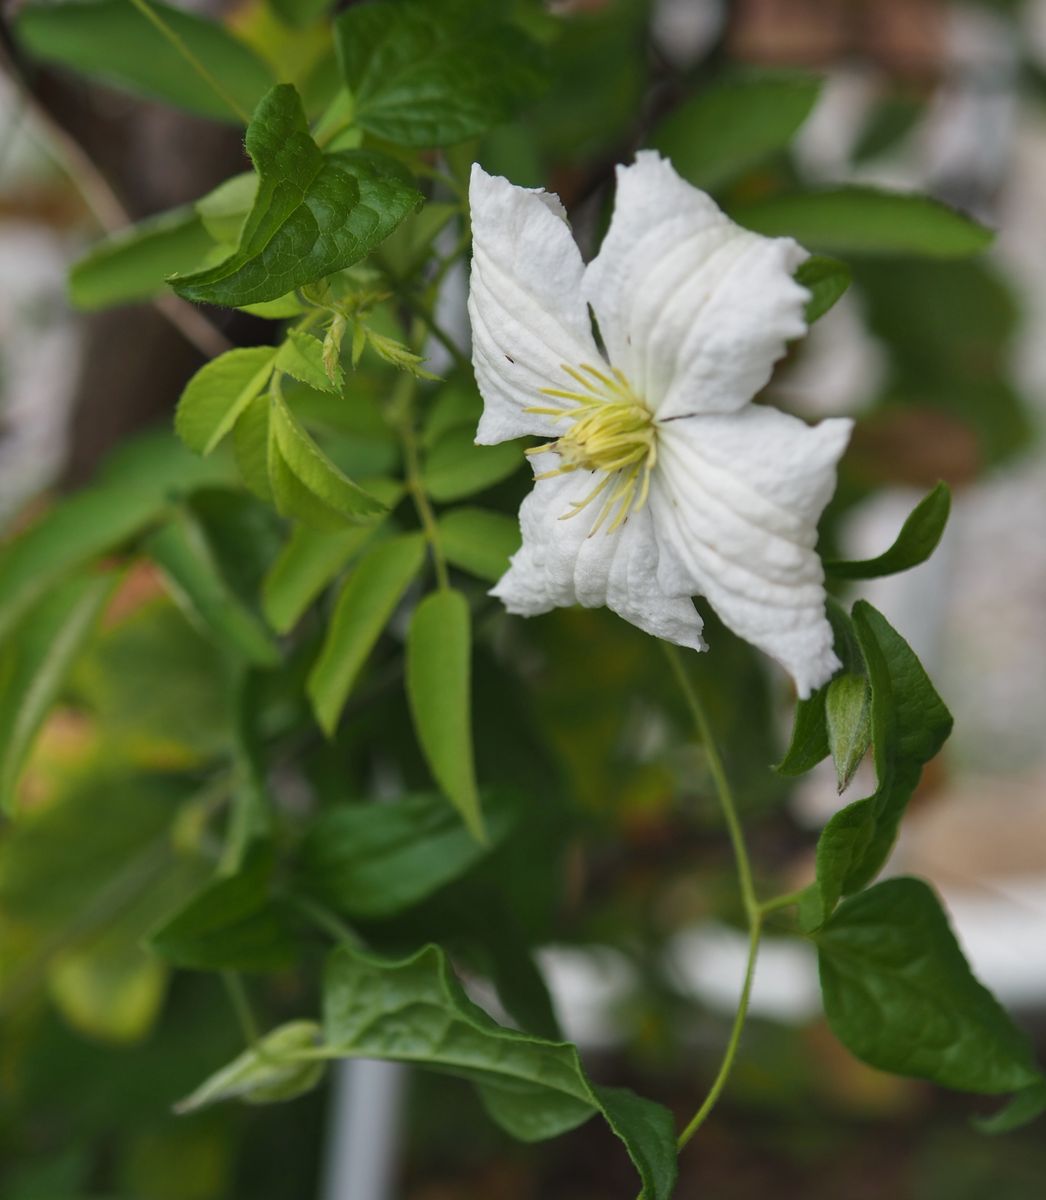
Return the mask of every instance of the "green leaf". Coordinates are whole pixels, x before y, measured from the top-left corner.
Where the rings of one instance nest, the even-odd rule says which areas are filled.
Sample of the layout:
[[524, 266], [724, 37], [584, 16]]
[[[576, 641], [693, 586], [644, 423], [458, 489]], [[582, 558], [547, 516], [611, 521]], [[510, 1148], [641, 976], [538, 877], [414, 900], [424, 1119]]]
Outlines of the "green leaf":
[[213, 635], [220, 646], [259, 666], [274, 666], [281, 660], [278, 647], [259, 620], [244, 605], [232, 591], [223, 577], [202, 529], [185, 510], [180, 510], [146, 540], [145, 548], [150, 557], [161, 567], [171, 586], [174, 596], [189, 617]]
[[189, 448], [200, 454], [208, 455], [232, 429], [251, 401], [265, 389], [271, 376], [276, 358], [276, 350], [271, 347], [260, 346], [230, 350], [204, 365], [189, 381], [180, 397], [175, 417], [175, 430]]
[[807, 699], [798, 701], [790, 744], [783, 759], [773, 768], [780, 774], [791, 777], [802, 775], [816, 766], [830, 753], [826, 714], [826, 688], [821, 688]]
[[86, 312], [148, 299], [167, 291], [166, 276], [195, 268], [213, 248], [213, 243], [201, 221], [191, 208], [180, 208], [152, 217], [97, 243], [72, 267], [69, 278], [69, 294], [72, 304]]
[[885, 191], [866, 186], [850, 185], [816, 191], [780, 195], [734, 207], [731, 215], [743, 226], [770, 236], [791, 235], [811, 249], [830, 254], [906, 254], [936, 258], [960, 258], [981, 252], [992, 242], [992, 232], [960, 212], [924, 195]]
[[812, 324], [831, 309], [848, 288], [852, 279], [849, 268], [838, 260], [821, 256], [812, 256], [801, 263], [795, 274], [796, 281], [811, 292], [805, 311], [805, 318], [808, 325]]
[[[373, 524], [350, 527], [334, 532], [319, 532], [300, 525], [296, 528], [264, 579], [261, 598], [263, 611], [271, 626], [281, 633], [289, 632], [321, 592], [345, 567], [373, 536], [383, 517], [379, 516]], [[367, 482], [367, 489], [391, 508], [397, 503], [402, 492], [402, 483], [390, 480], [373, 480]]]
[[444, 513], [438, 521], [441, 547], [448, 562], [484, 580], [496, 582], [508, 568], [510, 557], [520, 548], [521, 536], [518, 519], [503, 514], [477, 508], [463, 507]]
[[332, 363], [333, 368], [332, 377], [328, 376], [324, 356], [324, 345], [319, 339], [303, 330], [291, 329], [279, 350], [276, 361], [277, 368], [318, 391], [340, 394], [344, 390], [345, 379], [343, 370], [336, 360]]
[[[790, 745], [783, 760], [773, 768], [779, 773], [788, 776], [798, 776], [812, 769], [831, 752], [825, 707], [828, 685], [825, 685], [807, 699], [798, 701]], [[829, 596], [826, 606], [826, 612], [833, 629], [835, 651], [843, 666], [843, 670], [853, 674], [864, 674], [864, 663], [850, 616], [838, 602]]]
[[797, 71], [739, 73], [727, 75], [684, 102], [655, 127], [649, 143], [671, 159], [674, 167], [685, 179], [704, 189], [714, 189], [771, 155], [786, 148], [811, 111], [819, 95], [823, 80]]
[[386, 511], [385, 505], [347, 477], [320, 448], [293, 414], [282, 397], [275, 393], [271, 396], [269, 417], [268, 472], [276, 507], [283, 515], [296, 518], [318, 529], [338, 529], [349, 523], [371, 518]]
[[174, 289], [189, 300], [234, 306], [279, 299], [296, 288], [354, 264], [375, 248], [420, 201], [420, 196], [395, 160], [357, 150], [324, 155], [310, 136], [299, 96], [291, 85], [280, 84], [264, 96], [247, 128], [246, 145], [259, 177], [257, 195], [242, 228], [238, 249], [224, 262], [205, 270], [171, 279]]
[[832, 1030], [857, 1057], [882, 1070], [929, 1080], [956, 1089], [992, 1093], [1018, 1090], [1040, 1081], [1027, 1040], [987, 989], [971, 973], [934, 893], [924, 882], [909, 877], [885, 881], [845, 901], [816, 936], [825, 1013]]
[[407, 909], [466, 872], [507, 836], [516, 820], [513, 810], [502, 798], [494, 797], [487, 808], [489, 845], [481, 846], [468, 832], [441, 796], [415, 795], [375, 804], [343, 804], [325, 811], [313, 825], [304, 844], [298, 872], [298, 888], [349, 918], [381, 918]]
[[838, 788], [840, 795], [848, 787], [869, 746], [871, 733], [870, 720], [870, 689], [867, 679], [862, 676], [846, 673], [835, 677], [828, 685], [825, 701], [826, 725], [829, 745], [836, 771]]
[[518, 471], [524, 460], [517, 444], [508, 442], [490, 446], [475, 445], [475, 428], [458, 427], [450, 430], [439, 439], [428, 453], [423, 470], [423, 480], [426, 489], [434, 499], [441, 503], [454, 501], [483, 491]]
[[273, 860], [271, 852], [255, 844], [238, 873], [217, 879], [208, 884], [150, 936], [149, 945], [157, 953], [178, 967], [205, 970], [265, 971], [285, 968], [296, 960], [296, 943], [282, 909], [274, 903], [270, 894]]
[[354, 121], [360, 128], [385, 140], [409, 146], [439, 146], [464, 141], [506, 121], [522, 102], [539, 92], [544, 78], [535, 65], [534, 46], [520, 29], [499, 24], [492, 6], [480, 6], [460, 0], [381, 0], [352, 8], [335, 21], [336, 45], [342, 73], [354, 101]]
[[17, 784], [38, 731], [55, 700], [74, 661], [81, 650], [114, 586], [113, 575], [74, 578], [50, 590], [24, 618], [0, 650], [0, 812], [12, 812], [15, 806]]
[[944, 482], [937, 485], [912, 511], [904, 523], [894, 543], [887, 551], [873, 559], [858, 561], [829, 560], [824, 563], [826, 571], [839, 578], [852, 579], [874, 578], [901, 572], [926, 561], [939, 543], [950, 513], [950, 490]]
[[407, 588], [421, 569], [425, 553], [425, 539], [419, 534], [407, 534], [382, 542], [363, 557], [350, 576], [340, 595], [319, 657], [308, 678], [307, 691], [320, 726], [331, 735], [365, 661]]
[[1039, 1117], [1046, 1109], [1046, 1080], [1040, 1078], [1038, 1082], [1021, 1090], [1000, 1110], [990, 1116], [974, 1118], [973, 1123], [979, 1132], [993, 1135], [1007, 1133], [1022, 1127]]
[[235, 246], [239, 241], [243, 226], [257, 196], [259, 180], [257, 174], [247, 171], [228, 178], [211, 191], [194, 202], [194, 208], [214, 242]]
[[[14, 25], [21, 41], [36, 56], [141, 95], [155, 98], [210, 118], [239, 123], [239, 116], [187, 63], [179, 51], [127, 0], [69, 0], [57, 3], [25, 6]], [[156, 0], [149, 0], [152, 8], [239, 106], [249, 112], [273, 82], [271, 71], [254, 52], [220, 25]]]
[[456, 590], [442, 589], [426, 596], [414, 612], [409, 629], [407, 648], [407, 689], [415, 730], [422, 749], [438, 785], [459, 812], [472, 834], [481, 842], [486, 838], [475, 778], [471, 724], [471, 623], [467, 599]]
[[909, 645], [874, 608], [862, 601], [854, 605], [853, 622], [866, 667], [871, 693], [871, 730], [877, 779], [876, 794], [848, 806], [833, 817], [823, 831], [817, 847], [817, 882], [822, 908], [811, 905], [806, 911], [810, 921], [827, 917], [841, 895], [863, 888], [880, 871], [895, 841], [899, 824], [921, 775], [922, 766], [937, 754], [950, 732], [953, 720]]
[[271, 402], [268, 393], [252, 398], [233, 428], [233, 442], [235, 461], [245, 484], [253, 494], [268, 502], [273, 503], [273, 493], [269, 473], [270, 443], [270, 416]]
[[321, 1028], [315, 1021], [297, 1020], [285, 1024], [267, 1034], [254, 1046], [212, 1076], [191, 1094], [175, 1106], [175, 1111], [182, 1115], [228, 1099], [238, 1099], [250, 1104], [262, 1104], [290, 1100], [310, 1090], [320, 1082], [325, 1071], [325, 1063], [303, 1059], [302, 1054], [314, 1050], [320, 1040]]
[[399, 963], [378, 959], [344, 946], [329, 958], [324, 984], [324, 1034], [328, 1049], [338, 1055], [410, 1062], [471, 1079], [492, 1118], [515, 1137], [531, 1142], [564, 1133], [601, 1110], [616, 1135], [622, 1139], [640, 1174], [647, 1200], [669, 1200], [676, 1174], [674, 1130], [671, 1116], [664, 1108], [626, 1092], [593, 1088], [584, 1074], [576, 1048], [502, 1028], [467, 998], [439, 947], [430, 946]]

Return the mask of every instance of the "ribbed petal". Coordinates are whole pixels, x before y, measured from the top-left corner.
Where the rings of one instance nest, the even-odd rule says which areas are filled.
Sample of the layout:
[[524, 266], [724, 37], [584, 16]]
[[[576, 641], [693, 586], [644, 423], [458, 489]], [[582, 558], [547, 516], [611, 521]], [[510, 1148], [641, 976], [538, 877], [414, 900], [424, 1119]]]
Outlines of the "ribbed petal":
[[852, 421], [829, 419], [814, 427], [769, 407], [749, 406], [734, 414], [702, 416], [667, 423], [660, 430], [658, 463], [652, 483], [650, 505], [658, 544], [658, 583], [667, 596], [704, 595], [727, 627], [780, 662], [790, 673], [802, 698], [827, 681], [840, 665], [832, 649], [832, 632], [826, 617], [822, 565], [815, 551], [818, 519], [834, 490], [836, 465], [848, 442]]
[[485, 445], [528, 435], [555, 437], [564, 430], [548, 417], [524, 412], [528, 406], [559, 406], [560, 402], [541, 395], [541, 388], [565, 389], [572, 386], [561, 365], [601, 364], [603, 360], [593, 338], [588, 310], [580, 291], [584, 265], [558, 199], [545, 193], [517, 187], [500, 177], [488, 175], [477, 163], [472, 170], [470, 193], [473, 247], [469, 302], [475, 374], [485, 405], [476, 440]]
[[611, 363], [624, 372], [635, 390], [662, 419], [695, 414], [732, 412], [750, 400], [768, 382], [774, 362], [783, 354], [786, 342], [805, 333], [804, 305], [809, 295], [791, 276], [806, 254], [792, 239], [771, 239], [746, 231], [727, 218], [709, 197], [680, 178], [669, 163], [654, 152], [641, 152], [632, 166], [617, 168], [617, 193], [612, 221], [599, 253], [586, 270], [581, 288], [595, 313]]
[[[654, 534], [649, 507], [633, 513], [618, 529], [607, 533], [605, 525], [589, 537], [600, 508], [598, 499], [578, 514], [560, 520], [571, 508], [571, 502], [582, 500], [600, 482], [597, 474], [579, 471], [538, 481], [520, 510], [523, 545], [513, 557], [510, 568], [491, 592], [513, 613], [531, 617], [560, 606], [608, 607], [652, 636], [702, 650], [701, 619], [688, 596], [667, 597], [658, 584], [658, 541]], [[536, 457], [536, 471], [554, 469], [560, 460], [551, 452]]]

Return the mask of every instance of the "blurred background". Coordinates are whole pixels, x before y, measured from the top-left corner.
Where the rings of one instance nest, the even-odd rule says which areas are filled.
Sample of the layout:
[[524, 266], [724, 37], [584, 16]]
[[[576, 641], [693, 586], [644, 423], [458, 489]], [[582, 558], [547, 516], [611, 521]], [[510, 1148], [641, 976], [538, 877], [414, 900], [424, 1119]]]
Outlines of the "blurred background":
[[[916, 500], [942, 478], [956, 500], [944, 541], [928, 564], [863, 590], [912, 643], [956, 717], [956, 732], [915, 798], [890, 870], [926, 875], [941, 890], [975, 971], [1046, 1049], [1046, 461], [1040, 437], [1046, 400], [1046, 1], [824, 0], [562, 0], [552, 3], [554, 90], [520, 123], [497, 130], [477, 151], [487, 168], [560, 193], [590, 254], [597, 242], [612, 173], [680, 103], [726, 73], [747, 67], [813, 73], [825, 81], [793, 147], [726, 182], [725, 196], [740, 203], [787, 183], [859, 182], [931, 193], [999, 231], [988, 255], [960, 262], [843, 252], [855, 283], [777, 374], [767, 399], [808, 418], [847, 413], [860, 418], [824, 538], [851, 558], [884, 550]], [[466, 1086], [436, 1075], [344, 1072], [324, 1092], [264, 1110], [225, 1108], [174, 1121], [168, 1106], [226, 1056], [238, 1034], [210, 979], [181, 974], [149, 1003], [100, 1019], [78, 992], [75, 961], [63, 942], [37, 956], [38, 971], [0, 977], [0, 1191], [6, 1200], [372, 1199], [344, 1191], [344, 1154], [383, 1153], [397, 1164], [388, 1195], [413, 1200], [588, 1200], [632, 1194], [625, 1154], [593, 1123], [548, 1145], [522, 1148], [495, 1131]], [[689, 1112], [718, 1063], [744, 969], [732, 864], [699, 760], [645, 700], [662, 690], [641, 637], [607, 613], [559, 612], [532, 634], [529, 680], [541, 740], [582, 817], [543, 958], [561, 1020], [595, 1072]], [[5, 24], [0, 99], [0, 524], [15, 529], [52, 493], [80, 486], [130, 436], [168, 421], [184, 382], [209, 353], [269, 338], [267, 323], [241, 313], [211, 312], [204, 323], [181, 301], [77, 312], [66, 297], [68, 268], [101, 233], [195, 199], [244, 166], [238, 132], [34, 61]], [[725, 1099], [683, 1160], [679, 1197], [942, 1200], [1032, 1200], [1044, 1194], [1046, 1144], [1041, 1123], [1001, 1140], [973, 1135], [968, 1121], [986, 1102], [881, 1075], [852, 1060], [822, 1024], [813, 955], [793, 939], [767, 938], [742, 1055]], [[830, 767], [793, 785], [768, 771], [787, 741], [788, 694], [721, 635], [706, 670], [726, 687], [721, 716], [759, 867], [795, 887], [810, 879], [815, 833], [840, 803]], [[225, 19], [249, 41], [265, 18], [262, 0], [185, 4]], [[41, 754], [75, 756], [78, 727], [54, 718]], [[297, 1003], [294, 985], [275, 980], [274, 1006]], [[608, 711], [597, 699], [624, 689], [633, 699]]]

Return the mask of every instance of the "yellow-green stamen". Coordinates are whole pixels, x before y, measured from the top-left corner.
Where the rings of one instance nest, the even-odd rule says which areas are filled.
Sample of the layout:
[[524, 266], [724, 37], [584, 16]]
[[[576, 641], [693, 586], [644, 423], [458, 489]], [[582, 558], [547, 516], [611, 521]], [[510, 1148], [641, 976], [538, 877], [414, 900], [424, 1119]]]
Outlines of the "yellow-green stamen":
[[616, 512], [606, 531], [615, 531], [633, 511], [641, 510], [648, 496], [650, 473], [656, 461], [657, 445], [652, 414], [619, 370], [611, 368], [611, 374], [585, 363], [578, 368], [563, 364], [561, 369], [579, 387], [575, 389], [541, 388], [542, 395], [572, 402], [573, 407], [532, 406], [525, 411], [550, 417], [555, 421], [570, 419], [571, 427], [553, 443], [526, 451], [532, 455], [552, 451], [559, 455], [563, 465], [537, 476], [540, 480], [581, 469], [604, 472], [603, 477], [585, 499], [571, 503], [571, 509], [559, 519], [574, 517], [600, 496], [604, 499], [589, 536], [593, 535]]

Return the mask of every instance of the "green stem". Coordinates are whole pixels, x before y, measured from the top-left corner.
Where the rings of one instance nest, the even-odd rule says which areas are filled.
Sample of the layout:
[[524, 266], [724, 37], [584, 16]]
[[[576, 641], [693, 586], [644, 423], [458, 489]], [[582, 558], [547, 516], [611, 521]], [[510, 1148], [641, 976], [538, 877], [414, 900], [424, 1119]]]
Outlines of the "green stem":
[[662, 647], [685, 698], [706, 755], [732, 845], [738, 872], [740, 889], [749, 925], [758, 920], [760, 913], [760, 905], [755, 892], [749, 856], [734, 797], [700, 697], [685, 669], [677, 647], [661, 641]]
[[432, 553], [438, 587], [442, 590], [449, 589], [449, 577], [438, 527], [421, 474], [416, 435], [412, 416], [408, 415], [399, 428], [403, 447], [407, 489], [411, 495], [421, 524]]
[[221, 978], [231, 1004], [248, 1046], [255, 1051], [259, 1051], [260, 1037], [259, 1030], [241, 977], [236, 971], [221, 971]]
[[760, 906], [760, 911], [764, 915], [799, 904], [807, 889], [803, 888], [788, 893], [782, 894], [762, 902]]
[[683, 694], [705, 752], [733, 849], [749, 932], [748, 955], [744, 980], [730, 1036], [717, 1074], [703, 1102], [677, 1139], [677, 1149], [682, 1150], [694, 1136], [714, 1107], [726, 1084], [736, 1057], [747, 1016], [762, 930], [763, 910], [755, 892], [750, 860], [734, 796], [700, 696], [684, 666], [679, 651], [675, 646], [662, 642], [662, 648]]
[[291, 898], [294, 906], [316, 926], [336, 941], [355, 949], [362, 949], [363, 943], [353, 930], [334, 913], [321, 904], [307, 897], [298, 895]]
[[756, 917], [749, 925], [749, 949], [745, 977], [729, 1040], [717, 1075], [702, 1104], [677, 1139], [677, 1149], [682, 1150], [693, 1137], [709, 1115], [724, 1088], [730, 1074], [739, 1046], [748, 1011], [762, 928], [760, 919]]
[[200, 60], [183, 39], [155, 10], [147, 0], [131, 0], [133, 5], [186, 61], [207, 84], [211, 89], [245, 125], [249, 123], [250, 116]]

